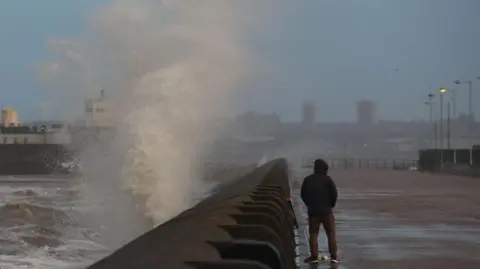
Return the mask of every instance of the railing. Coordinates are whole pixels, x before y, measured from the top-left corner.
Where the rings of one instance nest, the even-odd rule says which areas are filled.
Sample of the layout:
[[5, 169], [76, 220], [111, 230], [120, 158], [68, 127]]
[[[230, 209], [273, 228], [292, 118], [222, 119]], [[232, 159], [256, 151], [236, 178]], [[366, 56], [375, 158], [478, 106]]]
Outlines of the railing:
[[194, 207], [141, 236], [109, 256], [89, 267], [91, 269], [102, 269], [107, 268], [126, 269], [140, 268], [144, 269], [157, 268], [173, 269], [178, 268], [218, 269], [223, 268], [249, 268], [254, 269], [283, 268], [296, 269], [295, 257], [294, 224], [292, 210], [289, 204], [290, 191], [286, 161], [282, 159], [270, 162], [256, 169], [239, 179], [217, 188], [214, 194]]
[[[417, 160], [406, 160], [384, 159], [324, 159], [329, 165], [331, 169], [365, 169], [388, 170], [411, 170], [416, 169], [417, 165]], [[313, 168], [315, 158], [310, 158], [305, 160], [304, 158], [302, 168]]]
[[475, 167], [480, 167], [480, 149], [426, 149], [419, 151], [419, 158], [421, 166], [428, 170], [440, 166], [445, 163], [457, 165], [469, 165]]
[[480, 149], [475, 149], [428, 149], [419, 151], [419, 170], [429, 172], [434, 172], [473, 177], [480, 177]]

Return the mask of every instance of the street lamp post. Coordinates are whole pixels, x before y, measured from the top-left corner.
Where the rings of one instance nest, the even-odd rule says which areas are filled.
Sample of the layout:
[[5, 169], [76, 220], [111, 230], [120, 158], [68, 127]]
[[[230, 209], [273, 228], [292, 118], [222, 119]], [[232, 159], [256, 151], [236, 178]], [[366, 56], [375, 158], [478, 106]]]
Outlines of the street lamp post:
[[429, 121], [430, 129], [429, 133], [431, 134], [430, 137], [430, 146], [433, 148], [437, 148], [437, 130], [436, 123], [434, 117], [434, 112], [433, 107], [434, 101], [433, 103], [434, 94], [430, 93], [428, 95], [428, 100], [425, 101], [424, 104], [429, 106]]
[[473, 117], [474, 119], [472, 104], [472, 81], [465, 81], [457, 80], [453, 82], [458, 85], [463, 84], [468, 84], [469, 86], [469, 90], [468, 95], [469, 95], [468, 99], [469, 111], [468, 116], [469, 120], [468, 125], [468, 136], [470, 148], [472, 147], [472, 139], [473, 133], [472, 135], [473, 129]]
[[452, 106], [452, 110], [453, 109], [452, 113], [452, 117], [455, 121], [456, 117], [456, 89], [451, 89], [452, 94], [451, 99], [453, 108]]
[[[469, 89], [469, 113], [470, 123], [470, 127], [472, 127], [473, 120], [474, 116], [473, 115], [472, 98], [472, 81], [468, 81]], [[471, 128], [470, 131], [472, 131]]]
[[434, 148], [437, 149], [438, 149], [438, 129], [437, 116], [435, 112], [434, 113], [434, 122], [433, 126], [434, 132]]
[[[454, 89], [441, 88], [440, 91], [440, 97], [442, 102], [443, 102], [443, 98], [442, 97], [444, 93], [450, 92], [451, 94], [449, 100], [448, 98], [447, 107], [447, 148], [450, 149], [451, 147], [451, 107], [453, 103], [454, 114], [455, 112], [455, 98], [456, 98]], [[440, 106], [443, 107], [443, 104]], [[442, 131], [443, 133], [443, 128]]]
[[429, 119], [427, 131], [427, 139], [429, 147], [433, 148], [433, 143], [432, 126], [432, 114], [431, 103], [429, 100], [425, 100], [424, 103], [424, 104], [428, 106], [429, 110]]
[[[452, 113], [449, 124], [448, 130], [449, 134], [449, 137], [450, 141], [453, 137], [454, 139], [454, 134], [452, 131], [451, 127], [452, 123], [451, 121], [453, 118], [453, 123], [457, 122], [456, 121], [456, 97], [457, 99], [456, 93], [456, 89], [452, 88], [453, 89], [448, 89], [451, 93], [449, 100], [449, 107], [451, 102]], [[455, 124], [453, 124], [454, 128], [455, 130]], [[450, 117], [450, 114], [449, 115]]]
[[443, 133], [444, 135], [443, 122], [443, 94], [446, 93], [447, 90], [445, 88], [441, 88], [440, 91], [440, 149], [444, 150], [443, 149], [443, 142], [444, 138]]
[[447, 149], [451, 149], [451, 135], [450, 118], [450, 113], [451, 115], [450, 108], [450, 99], [447, 104]]

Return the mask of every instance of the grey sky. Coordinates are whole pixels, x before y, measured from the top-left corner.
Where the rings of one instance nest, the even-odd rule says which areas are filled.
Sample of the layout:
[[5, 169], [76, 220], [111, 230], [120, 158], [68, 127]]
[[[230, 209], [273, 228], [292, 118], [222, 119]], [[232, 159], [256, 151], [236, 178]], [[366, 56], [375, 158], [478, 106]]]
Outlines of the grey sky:
[[[354, 102], [359, 99], [371, 99], [378, 102], [379, 117], [383, 119], [411, 119], [426, 117], [426, 110], [422, 102], [428, 91], [436, 91], [441, 87], [452, 87], [454, 79], [474, 79], [480, 75], [480, 1], [474, 0], [313, 0], [295, 1], [279, 0], [275, 5], [276, 16], [255, 20], [251, 25], [260, 24], [262, 27], [252, 27], [248, 37], [251, 47], [271, 66], [276, 66], [269, 75], [245, 85], [255, 90], [257, 95], [248, 95], [241, 99], [242, 109], [252, 108], [264, 112], [278, 111], [285, 119], [298, 119], [301, 112], [300, 108], [302, 100], [313, 99], [317, 105], [318, 119], [324, 121], [353, 120], [355, 111]], [[50, 37], [70, 37], [78, 35], [83, 29], [86, 13], [106, 0], [69, 1], [59, 0], [29, 1], [2, 0], [0, 6], [0, 106], [18, 107], [25, 117], [35, 117], [35, 108], [42, 99], [42, 86], [36, 82], [36, 76], [31, 65], [49, 56], [44, 41]], [[467, 85], [459, 86], [458, 111], [466, 111]], [[480, 79], [474, 82], [474, 104], [480, 108]], [[476, 114], [480, 115], [480, 109], [476, 109]]]

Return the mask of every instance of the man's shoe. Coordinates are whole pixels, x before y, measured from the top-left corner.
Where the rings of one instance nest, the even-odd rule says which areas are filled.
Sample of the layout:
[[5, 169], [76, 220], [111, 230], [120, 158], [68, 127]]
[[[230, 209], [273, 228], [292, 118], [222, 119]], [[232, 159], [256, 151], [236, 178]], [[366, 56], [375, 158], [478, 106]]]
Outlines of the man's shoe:
[[332, 264], [336, 264], [340, 263], [340, 260], [337, 258], [331, 258], [331, 262]]
[[304, 260], [304, 263], [314, 264], [319, 262], [319, 261], [318, 257], [312, 256], [309, 257]]

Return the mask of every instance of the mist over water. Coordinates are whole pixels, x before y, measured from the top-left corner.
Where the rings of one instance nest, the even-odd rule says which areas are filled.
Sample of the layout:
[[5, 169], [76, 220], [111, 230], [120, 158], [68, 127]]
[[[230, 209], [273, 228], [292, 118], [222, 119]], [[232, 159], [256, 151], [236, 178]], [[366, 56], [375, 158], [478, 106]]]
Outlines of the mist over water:
[[48, 44], [53, 53], [53, 60], [39, 65], [40, 78], [54, 88], [53, 101], [59, 110], [71, 119], [82, 114], [83, 98], [98, 95], [101, 89], [105, 89], [107, 97], [112, 104], [116, 132], [113, 138], [100, 139], [84, 150], [81, 156], [85, 173], [83, 192], [85, 198], [98, 206], [90, 208], [90, 220], [110, 234], [106, 239], [112, 245], [120, 245], [154, 225], [161, 224], [193, 204], [197, 193], [208, 191], [208, 186], [202, 182], [201, 170], [213, 142], [222, 129], [218, 122], [219, 117], [233, 114], [231, 101], [241, 88], [241, 83], [247, 81], [256, 71], [258, 61], [244, 43], [243, 36], [245, 29], [239, 22], [240, 15], [248, 12], [245, 5], [238, 2], [217, 0], [200, 1], [119, 0], [101, 7], [91, 16], [87, 33], [82, 37], [70, 40], [49, 39]]

